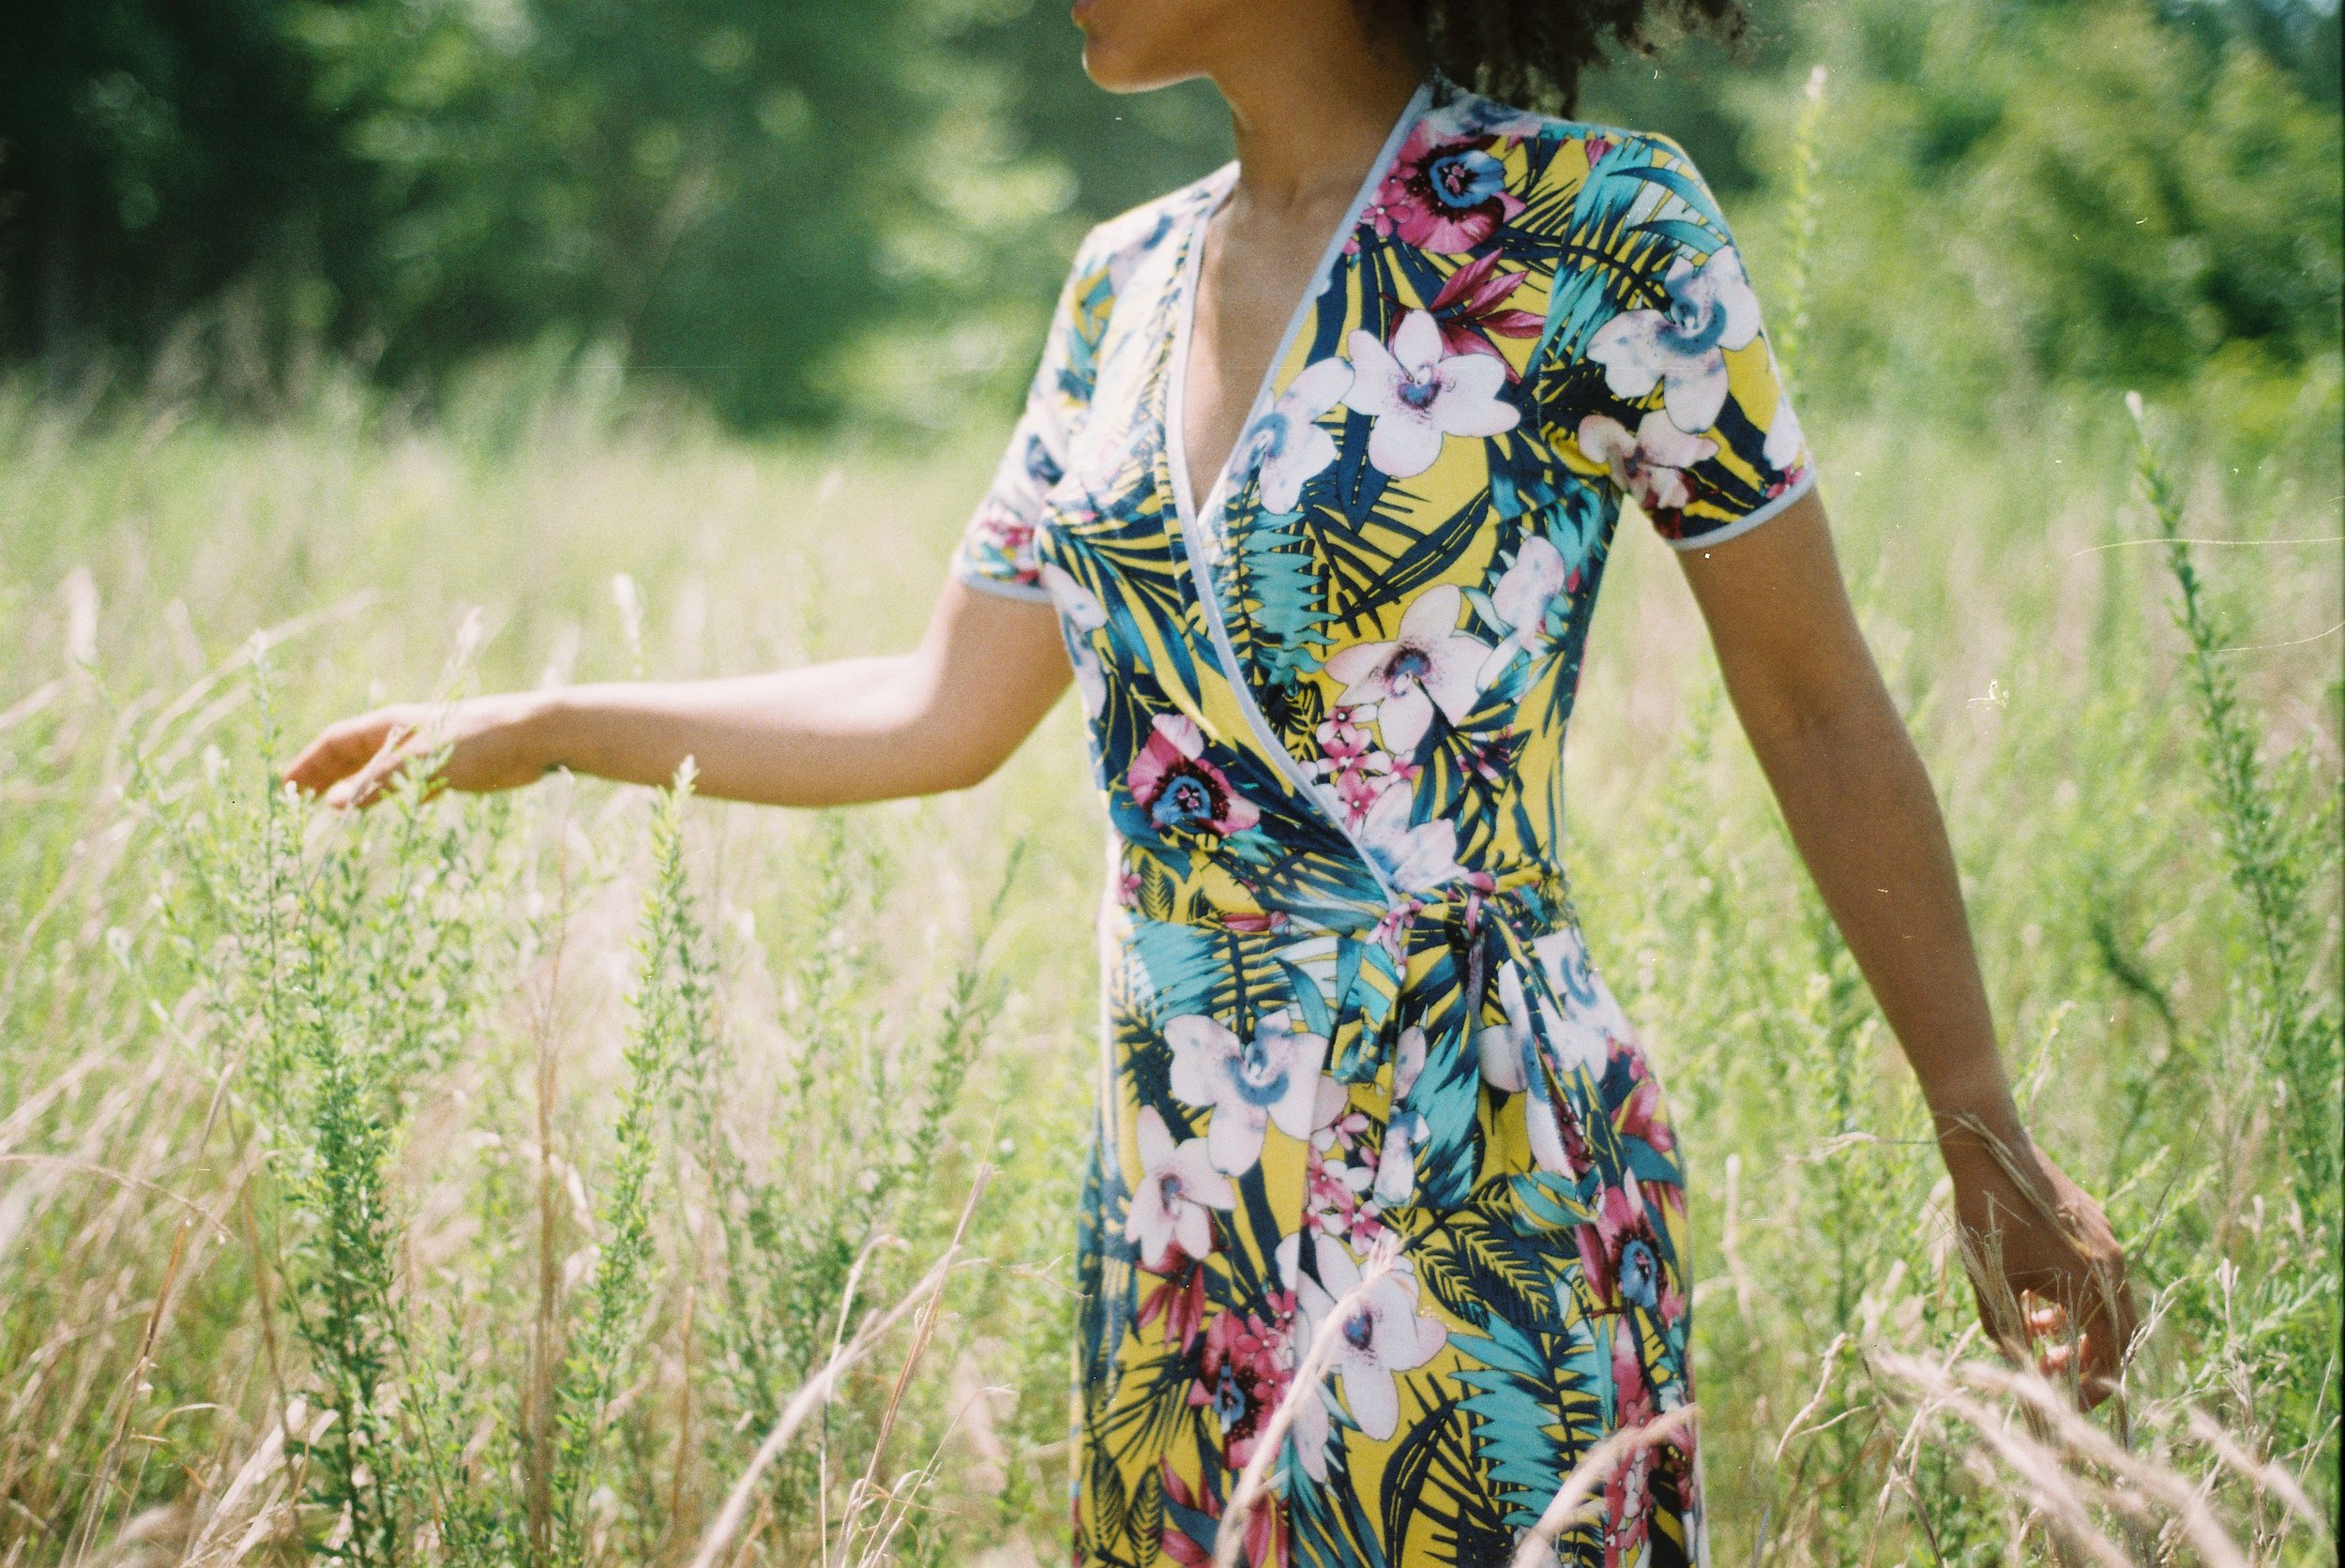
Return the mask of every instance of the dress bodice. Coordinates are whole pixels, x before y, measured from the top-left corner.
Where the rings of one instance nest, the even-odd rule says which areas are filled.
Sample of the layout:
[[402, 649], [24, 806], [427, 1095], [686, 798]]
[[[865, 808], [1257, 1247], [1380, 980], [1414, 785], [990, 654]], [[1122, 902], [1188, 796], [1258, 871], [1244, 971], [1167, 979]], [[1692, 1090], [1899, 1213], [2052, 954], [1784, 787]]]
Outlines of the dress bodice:
[[[1237, 1484], [1324, 1324], [1348, 1313], [1320, 1388], [1294, 1391], [1274, 1503], [1246, 1521], [1249, 1563], [1514, 1561], [1563, 1481], [1606, 1434], [1646, 1424], [1691, 1400], [1682, 1168], [1657, 1082], [1621, 1007], [1596, 974], [1562, 888], [1563, 746], [1590, 614], [1625, 498], [1680, 548], [1710, 547], [1777, 514], [1811, 482], [1810, 465], [1728, 230], [1692, 163], [1667, 139], [1520, 113], [1433, 81], [1399, 118], [1303, 294], [1223, 471], [1200, 497], [1186, 493], [1179, 402], [1203, 228], [1234, 175], [1230, 168], [1093, 231], [1075, 259], [1015, 438], [953, 562], [971, 587], [1049, 603], [1066, 639], [1112, 829], [1103, 913], [1099, 1106], [1078, 1231], [1074, 1560], [1147, 1568], [1215, 1556]], [[1683, 1430], [1629, 1460], [1552, 1560], [1682, 1568], [1704, 1560], [1697, 1452]]]
[[1558, 866], [1564, 827], [1563, 746], [1589, 619], [1625, 495], [1680, 548], [1708, 547], [1775, 514], [1810, 483], [1811, 468], [1729, 230], [1692, 162], [1667, 138], [1523, 113], [1433, 80], [1393, 128], [1297, 306], [1229, 460], [1206, 495], [1188, 494], [1179, 407], [1203, 228], [1234, 176], [1233, 165], [1096, 229], [1079, 249], [1017, 434], [955, 557], [955, 573], [976, 587], [1048, 600], [1057, 611], [1087, 719], [1090, 755], [1114, 831], [1112, 895], [1145, 917], [1271, 930], [1297, 922], [1350, 927]]

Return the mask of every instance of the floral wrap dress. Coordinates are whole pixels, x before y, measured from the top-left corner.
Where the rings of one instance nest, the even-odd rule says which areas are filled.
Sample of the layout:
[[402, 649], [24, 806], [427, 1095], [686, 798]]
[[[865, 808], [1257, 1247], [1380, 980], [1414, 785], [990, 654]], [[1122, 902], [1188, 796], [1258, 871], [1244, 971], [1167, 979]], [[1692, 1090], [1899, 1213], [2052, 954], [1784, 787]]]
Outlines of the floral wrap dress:
[[[1590, 963], [1562, 869], [1564, 737], [1592, 607], [1624, 495], [1677, 548], [1705, 548], [1756, 526], [1807, 490], [1812, 470], [1730, 232], [1687, 154], [1664, 137], [1535, 116], [1430, 79], [1403, 112], [1303, 295], [1229, 462], [1207, 495], [1188, 493], [1180, 403], [1203, 227], [1233, 185], [1234, 165], [1097, 228], [1080, 248], [1011, 445], [951, 564], [969, 586], [1051, 604], [1071, 658], [1108, 823], [1097, 1116], [1079, 1219], [1073, 1560], [1126, 1568], [1211, 1560], [1233, 1493], [1323, 1326], [1332, 1348], [1270, 1456], [1267, 1500], [1246, 1515], [1235, 1561], [1320, 1568], [1506, 1563], [1592, 1444], [1691, 1400], [1682, 1165], [1658, 1083], [1626, 1018]], [[1704, 1560], [1699, 1475], [1690, 1427], [1612, 1473], [1596, 1510], [1537, 1560], [1660, 1567]]]

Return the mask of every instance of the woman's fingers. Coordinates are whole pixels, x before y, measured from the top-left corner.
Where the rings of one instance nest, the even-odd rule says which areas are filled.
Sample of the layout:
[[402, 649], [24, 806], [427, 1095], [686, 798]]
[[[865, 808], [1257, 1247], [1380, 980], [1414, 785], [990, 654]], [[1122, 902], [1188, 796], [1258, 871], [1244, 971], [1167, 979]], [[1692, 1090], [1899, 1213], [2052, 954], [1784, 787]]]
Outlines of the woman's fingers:
[[330, 724], [283, 770], [282, 778], [310, 794], [327, 793], [379, 760], [386, 749], [402, 740], [410, 729], [397, 709], [382, 709]]
[[[2138, 1309], [2126, 1283], [2125, 1257], [2099, 1205], [2038, 1150], [2039, 1192], [2021, 1191], [2020, 1204], [1999, 1214], [1986, 1205], [2002, 1236], [1988, 1255], [2003, 1272], [2006, 1286], [1981, 1294], [1982, 1316], [2021, 1364], [2035, 1364], [2049, 1377], [2072, 1380], [2080, 1403], [2089, 1410], [2117, 1391], [2138, 1325]], [[2004, 1309], [1989, 1312], [1989, 1299], [2016, 1305], [2018, 1321], [2014, 1328], [1996, 1329]]]
[[364, 739], [358, 720], [345, 720], [325, 729], [283, 770], [282, 778], [311, 794], [323, 792], [366, 763], [380, 743]]
[[428, 782], [431, 794], [450, 787], [470, 791], [507, 788], [527, 782], [543, 769], [533, 766], [524, 771], [499, 738], [511, 722], [494, 699], [440, 705], [402, 704], [387, 707], [329, 726], [283, 770], [285, 780], [338, 807], [365, 807], [380, 799], [401, 771], [446, 747], [448, 755]]
[[2064, 1333], [2067, 1319], [2066, 1309], [2057, 1301], [2040, 1297], [2031, 1291], [2021, 1293], [2027, 1325], [2031, 1333], [2037, 1335], [2058, 1335]]
[[2123, 1362], [2138, 1331], [2138, 1316], [2131, 1291], [2120, 1274], [2096, 1269], [2083, 1284], [2080, 1305], [2082, 1329], [2078, 1337], [2084, 1350], [2080, 1379], [2088, 1408], [2116, 1390], [2123, 1371]]
[[2122, 1373], [2122, 1359], [2135, 1331], [2134, 1305], [2127, 1289], [2103, 1265], [2080, 1264], [2061, 1280], [2047, 1280], [2020, 1293], [2020, 1312], [2035, 1366], [2046, 1378], [2060, 1380], [2073, 1376], [2083, 1408], [2090, 1410], [2116, 1392]]
[[393, 723], [384, 727], [379, 744], [361, 766], [347, 775], [325, 792], [325, 804], [336, 807], [365, 807], [374, 803], [399, 770], [406, 764], [413, 753], [416, 731], [403, 724]]

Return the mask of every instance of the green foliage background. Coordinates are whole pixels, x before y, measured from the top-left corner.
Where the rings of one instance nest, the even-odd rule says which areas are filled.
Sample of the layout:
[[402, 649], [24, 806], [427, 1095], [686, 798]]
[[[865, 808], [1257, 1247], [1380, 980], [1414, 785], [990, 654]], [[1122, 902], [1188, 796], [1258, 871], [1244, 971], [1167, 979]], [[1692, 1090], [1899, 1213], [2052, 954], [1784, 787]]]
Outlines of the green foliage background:
[[[1205, 86], [1115, 99], [1083, 81], [1077, 37], [1055, 0], [88, 0], [20, 9], [0, 56], [0, 353], [72, 375], [95, 362], [256, 395], [322, 345], [399, 389], [436, 393], [483, 351], [615, 345], [634, 372], [682, 385], [739, 427], [805, 426], [861, 415], [933, 422], [978, 390], [995, 409], [1021, 384], [1062, 262], [1084, 226], [1203, 172], [1227, 156], [1227, 131]], [[2337, 15], [2333, 0], [1759, 0], [1742, 49], [1698, 42], [1600, 74], [1579, 113], [1676, 134], [1732, 204], [1761, 205], [1784, 184], [1788, 83], [1826, 66], [1838, 107], [1813, 304], [1837, 393], [1868, 399], [1882, 377], [1925, 378], [1951, 407], [1980, 409], [2020, 365], [2062, 381], [2157, 387], [2208, 372], [2258, 382], [2287, 375], [2334, 339], [2339, 273]]]

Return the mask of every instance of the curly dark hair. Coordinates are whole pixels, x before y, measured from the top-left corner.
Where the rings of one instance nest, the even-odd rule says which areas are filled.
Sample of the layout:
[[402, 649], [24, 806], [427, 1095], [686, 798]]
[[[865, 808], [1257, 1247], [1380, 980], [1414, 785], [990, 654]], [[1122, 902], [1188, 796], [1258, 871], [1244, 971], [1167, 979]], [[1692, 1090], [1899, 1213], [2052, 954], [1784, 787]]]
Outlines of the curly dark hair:
[[1369, 23], [1401, 41], [1457, 83], [1517, 106], [1573, 112], [1583, 71], [1602, 62], [1611, 48], [1649, 55], [1663, 27], [1713, 31], [1731, 42], [1739, 39], [1747, 20], [1741, 0], [1354, 0]]

